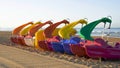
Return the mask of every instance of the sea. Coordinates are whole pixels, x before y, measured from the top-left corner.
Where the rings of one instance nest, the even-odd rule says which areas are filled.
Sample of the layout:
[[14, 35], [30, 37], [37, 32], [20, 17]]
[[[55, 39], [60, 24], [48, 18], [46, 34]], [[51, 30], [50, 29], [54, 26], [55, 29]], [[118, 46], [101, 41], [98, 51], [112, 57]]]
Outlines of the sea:
[[[120, 28], [114, 28], [108, 29], [100, 28], [97, 28], [93, 29], [93, 30], [91, 34], [91, 36], [107, 36], [119, 38], [118, 37], [120, 38]], [[0, 31], [12, 31], [14, 29], [12, 28], [0, 28]], [[75, 28], [77, 30], [77, 34], [78, 36], [81, 28]]]
[[[111, 37], [120, 38], [120, 28], [113, 28], [109, 29], [103, 28], [97, 28], [93, 29], [93, 30], [91, 34], [91, 36], [107, 36]], [[79, 36], [80, 28], [76, 28], [77, 32], [77, 36], [78, 34]]]

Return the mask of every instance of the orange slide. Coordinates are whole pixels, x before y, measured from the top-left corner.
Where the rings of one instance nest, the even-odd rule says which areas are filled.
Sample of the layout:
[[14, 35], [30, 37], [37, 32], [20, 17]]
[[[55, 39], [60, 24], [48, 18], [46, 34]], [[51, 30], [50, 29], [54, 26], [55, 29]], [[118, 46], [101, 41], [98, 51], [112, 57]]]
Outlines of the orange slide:
[[22, 25], [16, 28], [12, 31], [12, 35], [11, 38], [10, 38], [13, 43], [17, 43], [17, 36], [19, 36], [19, 34], [22, 29], [30, 24], [31, 24], [32, 26], [33, 22], [29, 22], [27, 23]]

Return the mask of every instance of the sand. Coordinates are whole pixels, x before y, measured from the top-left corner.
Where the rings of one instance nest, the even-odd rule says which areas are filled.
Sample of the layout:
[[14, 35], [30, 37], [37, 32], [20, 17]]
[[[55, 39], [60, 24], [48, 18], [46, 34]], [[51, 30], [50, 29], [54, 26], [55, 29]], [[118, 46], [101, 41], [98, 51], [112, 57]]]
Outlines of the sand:
[[71, 68], [69, 67], [74, 68], [78, 68], [83, 67], [81, 68], [86, 68], [88, 67], [84, 65], [76, 64], [72, 63], [58, 59], [47, 56], [42, 55], [34, 52], [32, 52], [25, 50], [20, 49], [13, 47], [2, 45], [0, 43], [0, 68], [2, 67], [5, 68]]
[[[48, 56], [53, 58], [57, 58], [58, 59], [63, 60], [74, 63], [75, 64], [80, 64], [88, 66], [86, 67], [95, 68], [119, 68], [120, 66], [120, 60], [113, 60], [115, 61], [111, 60], [104, 60], [100, 61], [99, 59], [95, 59], [83, 57], [77, 57], [73, 55], [62, 54], [60, 53], [52, 52], [44, 51], [44, 52], [39, 50], [32, 47], [28, 47], [24, 46], [16, 45], [11, 42], [9, 38], [10, 38], [11, 34], [11, 32], [7, 31], [0, 31], [0, 44], [4, 44], [8, 46], [14, 47], [24, 50], [26, 50], [33, 53], [37, 53], [44, 56]], [[120, 38], [110, 38], [112, 37], [108, 38], [108, 42], [109, 40], [111, 45], [112, 43], [114, 46], [115, 42], [120, 42], [119, 39], [120, 41]], [[98, 37], [93, 37], [96, 38]], [[106, 39], [105, 37], [104, 39]]]

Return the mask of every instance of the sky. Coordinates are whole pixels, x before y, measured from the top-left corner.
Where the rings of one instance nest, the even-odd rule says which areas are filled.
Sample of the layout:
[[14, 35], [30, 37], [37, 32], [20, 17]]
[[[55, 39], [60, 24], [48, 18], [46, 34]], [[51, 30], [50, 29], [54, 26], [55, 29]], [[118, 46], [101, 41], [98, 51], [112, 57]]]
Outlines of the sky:
[[[120, 25], [118, 25], [120, 22], [120, 0], [0, 0], [0, 28], [14, 28], [25, 23], [32, 21], [34, 22], [39, 21], [44, 22], [48, 20], [53, 20], [53, 22], [57, 22], [62, 20], [65, 19], [69, 18], [70, 20], [70, 22], [72, 22], [80, 19], [87, 18], [89, 23], [93, 21], [97, 20], [103, 17], [112, 16], [112, 27], [120, 28]], [[101, 24], [96, 27], [103, 27], [103, 25]], [[78, 28], [82, 26], [77, 26]]]

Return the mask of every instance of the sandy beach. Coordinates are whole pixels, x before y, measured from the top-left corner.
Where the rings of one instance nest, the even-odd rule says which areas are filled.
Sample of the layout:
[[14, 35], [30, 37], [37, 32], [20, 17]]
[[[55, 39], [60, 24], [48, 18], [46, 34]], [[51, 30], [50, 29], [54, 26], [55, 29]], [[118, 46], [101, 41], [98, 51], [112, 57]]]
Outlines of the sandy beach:
[[[70, 62], [74, 64], [84, 65], [90, 68], [120, 68], [120, 60], [113, 60], [115, 61], [111, 60], [104, 60], [100, 61], [99, 59], [95, 59], [83, 57], [77, 57], [73, 55], [62, 54], [60, 53], [52, 52], [44, 51], [44, 52], [39, 50], [32, 47], [29, 47], [17, 45], [14, 44], [10, 41], [11, 33], [10, 31], [0, 31], [0, 44], [5, 46], [9, 46], [15, 48], [13, 47], [18, 48], [22, 50], [28, 51], [32, 53], [36, 53], [41, 55], [44, 56], [51, 57], [52, 58], [56, 58], [56, 59], [65, 61]], [[108, 38], [109, 44], [114, 45], [116, 41], [117, 42], [120, 42], [120, 38], [112, 38], [110, 37]], [[54, 68], [57, 68], [57, 65], [55, 65], [56, 67]], [[104, 39], [107, 39], [105, 36]], [[96, 38], [98, 37], [93, 37]], [[4, 66], [3, 68], [5, 68]], [[75, 68], [77, 68], [76, 66]]]

